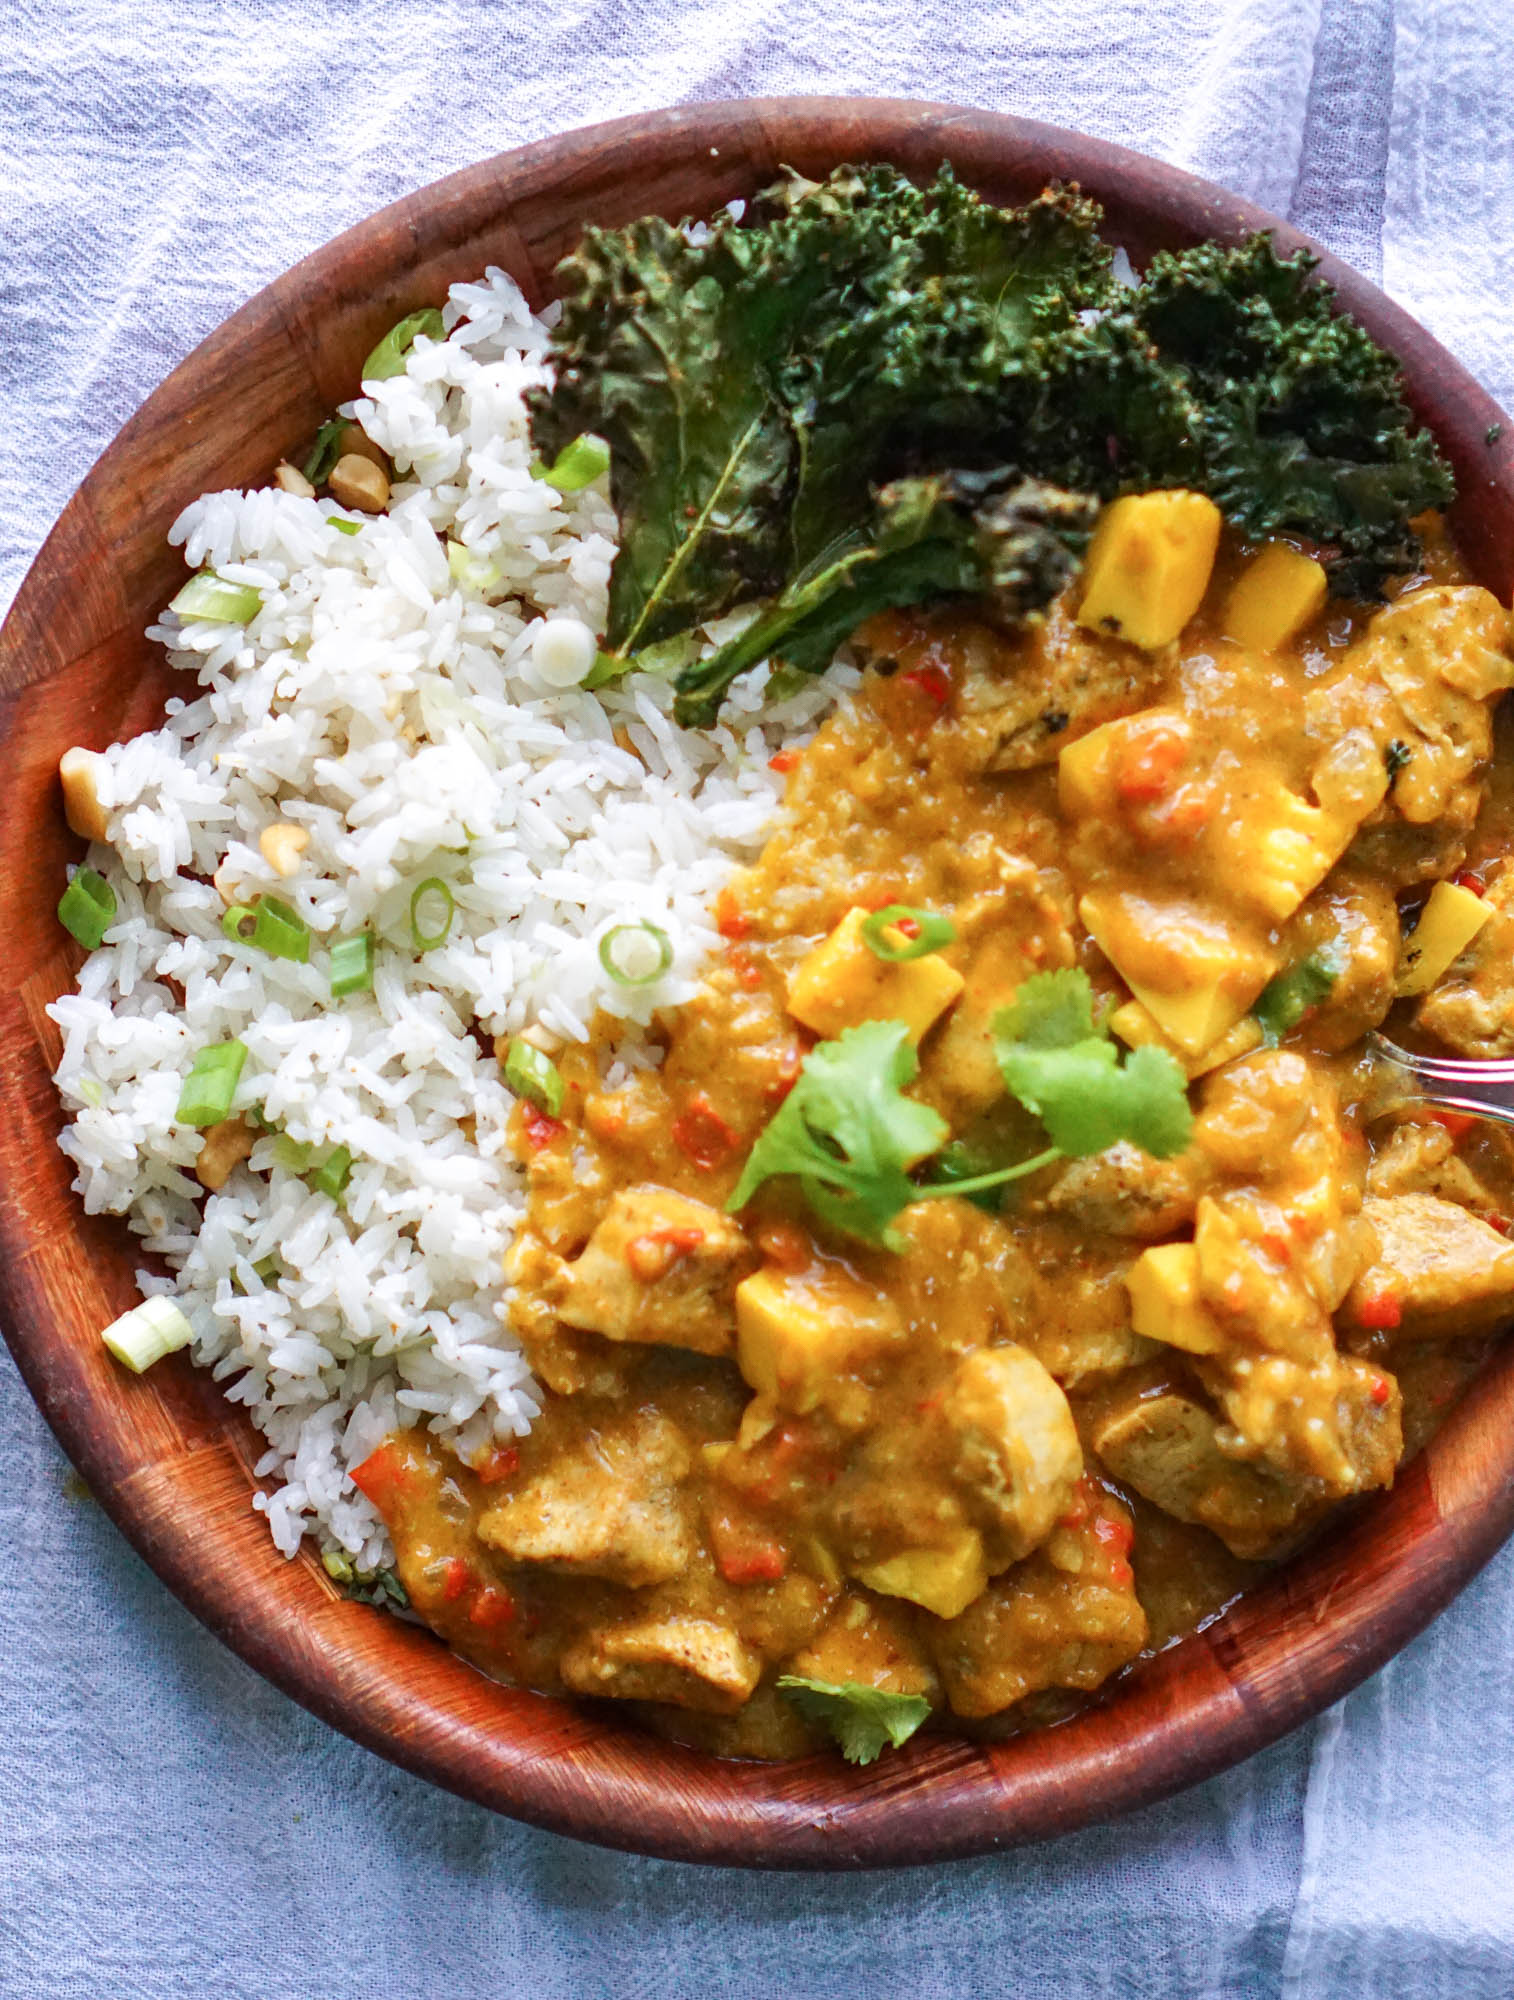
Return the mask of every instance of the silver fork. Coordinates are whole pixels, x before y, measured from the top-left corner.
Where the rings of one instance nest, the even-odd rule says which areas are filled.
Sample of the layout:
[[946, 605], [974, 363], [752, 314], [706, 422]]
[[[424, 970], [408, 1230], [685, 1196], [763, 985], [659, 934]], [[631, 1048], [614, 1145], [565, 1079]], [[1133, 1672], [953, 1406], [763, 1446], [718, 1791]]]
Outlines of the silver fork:
[[1379, 1065], [1386, 1066], [1392, 1076], [1406, 1080], [1412, 1093], [1424, 1103], [1514, 1126], [1514, 1059], [1468, 1060], [1429, 1057], [1402, 1047], [1377, 1032], [1368, 1036], [1368, 1046]]

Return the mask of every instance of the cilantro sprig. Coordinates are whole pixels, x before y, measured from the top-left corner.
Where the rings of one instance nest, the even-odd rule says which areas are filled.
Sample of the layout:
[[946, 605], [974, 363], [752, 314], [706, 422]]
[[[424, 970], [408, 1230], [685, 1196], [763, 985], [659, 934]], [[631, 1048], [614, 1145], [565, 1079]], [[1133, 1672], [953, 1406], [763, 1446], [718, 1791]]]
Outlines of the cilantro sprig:
[[732, 1212], [744, 1206], [768, 1178], [795, 1175], [808, 1203], [823, 1220], [867, 1243], [897, 1251], [903, 1244], [890, 1226], [896, 1214], [920, 1195], [907, 1170], [939, 1149], [950, 1133], [946, 1121], [933, 1109], [902, 1093], [919, 1071], [904, 1022], [885, 1020], [864, 1023], [811, 1050], [791, 1091], [752, 1149], [728, 1206]]
[[1010, 1005], [995, 1016], [994, 1027], [997, 1060], [1009, 1091], [1041, 1120], [1057, 1150], [1073, 1158], [1096, 1154], [1124, 1139], [1160, 1160], [1184, 1150], [1191, 1136], [1192, 1114], [1187, 1099], [1187, 1078], [1180, 1064], [1165, 1050], [1146, 1045], [1121, 1056], [1104, 1023], [1095, 1019], [1092, 985], [1083, 971], [1064, 970], [1035, 975], [1022, 984]]
[[862, 1766], [874, 1762], [885, 1747], [900, 1747], [914, 1734], [930, 1714], [930, 1703], [923, 1696], [899, 1694], [858, 1683], [836, 1683], [804, 1676], [780, 1675], [777, 1686], [806, 1719], [827, 1728], [848, 1762]]
[[893, 1221], [911, 1202], [950, 1195], [970, 1197], [1027, 1176], [1063, 1157], [1086, 1157], [1125, 1139], [1156, 1157], [1169, 1158], [1186, 1147], [1193, 1129], [1184, 1070], [1168, 1052], [1147, 1046], [1121, 1056], [1104, 1023], [1095, 1019], [1093, 995], [1086, 973], [1067, 970], [1031, 976], [994, 1020], [996, 1056], [1008, 1090], [1042, 1121], [1052, 1144], [1028, 1159], [963, 1177], [953, 1160], [947, 1177], [917, 1182], [911, 1173], [945, 1146], [950, 1128], [937, 1111], [904, 1094], [919, 1072], [905, 1022], [868, 1021], [816, 1046], [805, 1059], [797, 1082], [752, 1149], [727, 1208], [734, 1212], [744, 1206], [768, 1179], [793, 1175], [814, 1212], [829, 1225], [877, 1248], [903, 1249]]

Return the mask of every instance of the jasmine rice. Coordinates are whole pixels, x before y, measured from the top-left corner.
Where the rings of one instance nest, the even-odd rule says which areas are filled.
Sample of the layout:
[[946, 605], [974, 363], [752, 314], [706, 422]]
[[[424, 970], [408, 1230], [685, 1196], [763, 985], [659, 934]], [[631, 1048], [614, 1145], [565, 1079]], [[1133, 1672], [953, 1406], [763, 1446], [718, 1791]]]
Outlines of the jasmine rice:
[[[204, 495], [169, 531], [189, 565], [256, 594], [246, 625], [165, 616], [150, 631], [186, 679], [159, 729], [108, 749], [90, 765], [106, 836], [87, 857], [116, 895], [115, 920], [52, 1012], [65, 1045], [56, 1076], [71, 1121], [62, 1139], [87, 1210], [118, 1213], [173, 1277], [138, 1271], [143, 1295], [172, 1292], [193, 1328], [193, 1350], [266, 1438], [257, 1504], [286, 1555], [310, 1532], [365, 1571], [392, 1554], [378, 1515], [346, 1476], [395, 1425], [426, 1424], [468, 1458], [526, 1430], [537, 1411], [530, 1374], [506, 1323], [502, 1259], [524, 1207], [524, 1178], [505, 1139], [513, 1103], [493, 1041], [531, 1026], [544, 1047], [584, 1040], [598, 1010], [623, 1024], [608, 1061], [616, 1071], [656, 1062], [652, 1015], [691, 996], [715, 937], [708, 908], [722, 882], [758, 849], [780, 797], [768, 757], [806, 730], [856, 677], [844, 665], [759, 715], [761, 671], [736, 689], [716, 730], [678, 729], [666, 681], [641, 673], [592, 693], [580, 686], [603, 622], [617, 527], [603, 481], [567, 495], [535, 476], [523, 392], [546, 379], [547, 326], [502, 272], [452, 289], [441, 340], [417, 339], [400, 372], [346, 407], [396, 467], [388, 511], [366, 516], [277, 488]], [[234, 1038], [248, 1049], [229, 1109], [258, 1115], [251, 1155], [210, 1193], [194, 1175], [204, 1133], [175, 1117], [181, 1090], [199, 1052]], [[311, 932], [308, 962], [273, 955], [224, 932], [228, 903], [283, 901]], [[599, 951], [609, 931], [644, 921], [667, 937], [669, 962], [649, 984], [619, 984]], [[371, 986], [332, 997], [330, 945], [368, 930], [375, 936]], [[340, 1148], [352, 1161], [338, 1200], [311, 1183]]]

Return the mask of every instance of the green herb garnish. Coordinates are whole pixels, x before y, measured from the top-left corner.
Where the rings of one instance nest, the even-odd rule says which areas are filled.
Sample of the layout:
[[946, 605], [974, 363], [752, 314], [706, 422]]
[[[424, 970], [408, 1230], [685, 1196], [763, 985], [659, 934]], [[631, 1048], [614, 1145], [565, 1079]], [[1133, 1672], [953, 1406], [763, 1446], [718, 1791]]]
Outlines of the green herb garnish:
[[317, 1166], [308, 1172], [306, 1177], [311, 1189], [326, 1195], [334, 1202], [340, 1203], [351, 1175], [353, 1156], [349, 1148], [339, 1145]]
[[200, 1049], [181, 1087], [175, 1115], [179, 1122], [202, 1128], [220, 1123], [228, 1116], [248, 1050], [243, 1041], [232, 1039]]
[[226, 581], [209, 569], [190, 578], [171, 601], [168, 608], [186, 622], [207, 622], [245, 625], [257, 614], [262, 602], [261, 593], [253, 587]]
[[117, 899], [108, 882], [93, 869], [81, 866], [70, 880], [57, 906], [58, 919], [80, 945], [91, 951], [100, 946], [117, 913]]
[[292, 907], [275, 897], [262, 895], [255, 905], [234, 905], [225, 912], [222, 921], [223, 933], [229, 940], [248, 944], [270, 956], [302, 963], [309, 962], [310, 931]]
[[427, 308], [408, 315], [399, 321], [372, 350], [363, 365], [360, 378], [363, 383], [390, 379], [404, 373], [406, 357], [416, 338], [422, 335], [436, 342], [446, 338], [443, 316], [439, 309]]
[[388, 1567], [361, 1572], [350, 1565], [347, 1578], [337, 1577], [328, 1565], [328, 1573], [343, 1585], [343, 1594], [351, 1600], [380, 1607], [408, 1608], [410, 1603], [408, 1594], [395, 1571]]
[[[863, 941], [878, 958], [887, 963], [906, 963], [937, 951], [953, 942], [957, 936], [955, 924], [949, 917], [929, 910], [902, 905], [890, 905], [873, 913], [862, 925], [861, 934]], [[891, 930], [898, 932], [896, 939], [886, 935]]]
[[332, 998], [342, 998], [352, 993], [372, 990], [375, 944], [372, 933], [365, 931], [357, 935], [333, 940], [329, 953], [329, 982]]
[[432, 877], [419, 884], [412, 894], [410, 905], [410, 927], [415, 949], [423, 955], [444, 945], [450, 933], [455, 913], [455, 899], [449, 886], [442, 878]]
[[504, 1068], [505, 1079], [511, 1090], [551, 1117], [557, 1117], [563, 1107], [566, 1083], [556, 1065], [544, 1054], [521, 1036], [514, 1036], [508, 1044]]
[[311, 450], [302, 467], [303, 475], [312, 485], [319, 486], [323, 484], [340, 454], [340, 442], [350, 420], [340, 416], [334, 416], [321, 425], [317, 433]]
[[1073, 1158], [1096, 1154], [1123, 1139], [1157, 1158], [1169, 1158], [1187, 1147], [1193, 1127], [1185, 1071], [1169, 1052], [1148, 1045], [1122, 1055], [1104, 1023], [1095, 1023], [1092, 988], [1086, 974], [1075, 969], [1036, 974], [1021, 985], [1010, 1005], [996, 1016], [994, 1026], [997, 1060], [1010, 1092], [1040, 1119], [1057, 1150]]
[[1264, 1045], [1276, 1048], [1290, 1031], [1329, 996], [1342, 970], [1336, 956], [1327, 946], [1300, 960], [1280, 973], [1264, 987], [1250, 1011], [1262, 1030]]
[[902, 1747], [930, 1715], [930, 1703], [924, 1696], [899, 1694], [856, 1683], [834, 1683], [809, 1677], [782, 1675], [776, 1685], [807, 1720], [823, 1726], [835, 1740], [847, 1761], [861, 1766], [874, 1762], [885, 1747]]
[[651, 922], [616, 925], [602, 937], [598, 947], [599, 962], [614, 984], [628, 988], [650, 985], [662, 977], [672, 964], [674, 953], [672, 943], [666, 931]]
[[591, 434], [583, 434], [566, 444], [549, 467], [536, 464], [531, 467], [532, 476], [564, 493], [578, 492], [603, 475], [610, 467], [610, 451], [603, 439]]

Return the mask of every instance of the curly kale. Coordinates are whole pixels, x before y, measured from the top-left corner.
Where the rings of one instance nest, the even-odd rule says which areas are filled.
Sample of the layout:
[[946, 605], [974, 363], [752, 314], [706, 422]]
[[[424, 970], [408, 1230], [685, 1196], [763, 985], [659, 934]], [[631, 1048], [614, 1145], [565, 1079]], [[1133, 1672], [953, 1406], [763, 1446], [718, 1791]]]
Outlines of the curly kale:
[[601, 677], [740, 604], [767, 601], [742, 638], [680, 676], [680, 717], [708, 722], [734, 676], [765, 657], [814, 672], [871, 611], [947, 595], [996, 596], [1000, 614], [1032, 615], [1063, 585], [1080, 556], [1096, 501], [1156, 485], [1208, 491], [1243, 535], [1296, 531], [1322, 545], [1339, 592], [1366, 596], [1415, 561], [1411, 517], [1452, 497], [1450, 475], [1427, 434], [1414, 430], [1394, 362], [1336, 308], [1306, 255], [1280, 259], [1267, 237], [1158, 257], [1138, 287], [1115, 284], [1095, 203], [1055, 187], [1017, 209], [999, 209], [960, 185], [947, 166], [923, 189], [889, 166], [840, 169], [821, 185], [788, 176], [733, 219], [690, 233], [649, 217], [621, 231], [590, 230], [559, 272], [565, 308], [553, 342], [557, 386], [531, 397], [537, 444], [550, 456], [587, 431], [607, 441], [621, 534]]

